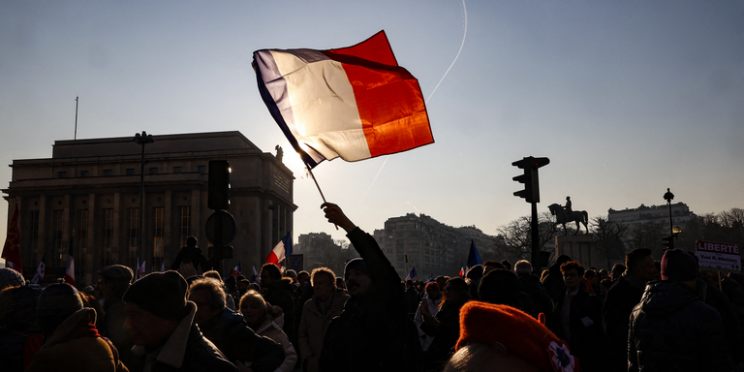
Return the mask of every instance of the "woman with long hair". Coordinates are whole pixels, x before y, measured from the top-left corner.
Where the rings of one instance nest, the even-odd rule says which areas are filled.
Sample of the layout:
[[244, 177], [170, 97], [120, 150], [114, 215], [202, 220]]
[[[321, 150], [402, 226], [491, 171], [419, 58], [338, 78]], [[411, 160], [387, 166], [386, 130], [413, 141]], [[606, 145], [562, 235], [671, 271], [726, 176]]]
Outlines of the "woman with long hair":
[[457, 277], [448, 280], [444, 287], [443, 298], [439, 312], [433, 317], [427, 306], [420, 306], [420, 312], [424, 319], [421, 329], [426, 333], [434, 338], [431, 344], [425, 354], [425, 362], [424, 367], [426, 371], [441, 371], [443, 366], [454, 351], [454, 347], [459, 337], [459, 314], [460, 310], [465, 303], [470, 300], [470, 295], [468, 285], [462, 278]]
[[254, 330], [256, 334], [270, 338], [284, 347], [285, 351], [285, 360], [277, 370], [283, 372], [291, 372], [296, 364], [297, 358], [296, 350], [283, 330], [284, 320], [284, 315], [280, 307], [272, 305], [265, 301], [262, 295], [254, 290], [248, 290], [241, 298], [239, 302], [239, 310], [248, 326]]

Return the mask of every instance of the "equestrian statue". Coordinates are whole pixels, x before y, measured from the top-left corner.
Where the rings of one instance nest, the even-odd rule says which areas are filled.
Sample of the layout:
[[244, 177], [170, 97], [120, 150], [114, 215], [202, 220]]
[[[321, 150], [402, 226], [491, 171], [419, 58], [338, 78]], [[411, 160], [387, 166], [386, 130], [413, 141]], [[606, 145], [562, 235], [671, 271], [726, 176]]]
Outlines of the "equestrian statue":
[[559, 204], [555, 203], [548, 206], [548, 208], [552, 215], [556, 216], [556, 224], [562, 224], [564, 231], [564, 235], [567, 235], [566, 223], [575, 222], [577, 226], [575, 234], [576, 235], [580, 229], [580, 223], [584, 225], [588, 235], [588, 213], [585, 211], [573, 211], [571, 207], [571, 202], [570, 197], [566, 197], [566, 204], [565, 208]]

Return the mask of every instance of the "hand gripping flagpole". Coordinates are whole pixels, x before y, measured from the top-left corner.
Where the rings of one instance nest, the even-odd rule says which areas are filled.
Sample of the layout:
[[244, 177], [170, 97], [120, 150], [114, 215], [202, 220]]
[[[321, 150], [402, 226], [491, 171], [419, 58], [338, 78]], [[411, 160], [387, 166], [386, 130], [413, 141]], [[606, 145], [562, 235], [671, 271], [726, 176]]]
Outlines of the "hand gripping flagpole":
[[[317, 188], [323, 201], [323, 203], [327, 203], [327, 202], [321, 189], [312, 171], [312, 169], [307, 163], [303, 161]], [[334, 225], [337, 231], [338, 230], [338, 226], [334, 224]]]

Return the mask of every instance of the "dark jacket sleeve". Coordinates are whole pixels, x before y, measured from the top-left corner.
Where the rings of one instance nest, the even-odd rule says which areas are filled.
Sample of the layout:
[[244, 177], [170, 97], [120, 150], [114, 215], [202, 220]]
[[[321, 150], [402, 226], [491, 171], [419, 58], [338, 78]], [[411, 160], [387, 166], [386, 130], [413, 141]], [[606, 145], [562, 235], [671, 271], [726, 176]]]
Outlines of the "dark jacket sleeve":
[[347, 236], [364, 261], [369, 271], [373, 283], [388, 305], [390, 310], [406, 312], [406, 302], [404, 293], [401, 284], [400, 276], [384, 254], [378, 244], [372, 236], [357, 227], [346, 235]]
[[241, 341], [253, 347], [256, 356], [251, 366], [251, 370], [258, 372], [270, 372], [279, 368], [284, 361], [285, 357], [284, 349], [281, 344], [277, 343], [270, 338], [257, 335], [250, 327], [244, 326], [241, 331]]

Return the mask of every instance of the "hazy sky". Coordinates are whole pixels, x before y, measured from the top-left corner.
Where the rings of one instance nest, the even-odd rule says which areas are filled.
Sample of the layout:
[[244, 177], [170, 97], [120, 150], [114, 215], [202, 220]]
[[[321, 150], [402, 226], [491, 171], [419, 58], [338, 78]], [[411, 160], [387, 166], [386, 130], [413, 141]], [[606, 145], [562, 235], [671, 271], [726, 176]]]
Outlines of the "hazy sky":
[[[460, 57], [426, 104], [436, 143], [404, 153], [353, 163], [339, 159], [319, 165], [314, 172], [328, 200], [340, 204], [354, 221], [368, 232], [382, 227], [386, 218], [421, 212], [451, 226], [475, 225], [487, 234], [530, 211], [529, 205], [511, 194], [522, 187], [511, 178], [521, 173], [510, 163], [525, 156], [547, 156], [552, 162], [541, 170], [542, 211], [571, 195], [574, 210], [588, 210], [590, 218], [606, 214], [608, 210], [663, 203], [666, 187], [698, 214], [744, 206], [744, 1], [465, 1], [444, 0], [370, 1], [38, 1], [0, 0], [0, 163], [11, 164], [13, 159], [49, 158], [54, 141], [73, 138], [76, 95], [80, 97], [78, 139], [131, 136], [144, 130], [153, 135], [238, 130], [264, 151], [272, 151], [277, 143], [285, 149], [285, 161], [297, 177], [294, 184], [294, 234], [325, 231], [340, 239], [344, 236], [323, 219], [320, 196], [260, 98], [251, 64], [253, 50], [268, 48], [303, 48], [326, 49], [354, 45], [384, 28], [400, 64], [418, 78], [425, 97], [429, 97], [460, 49], [467, 24], [467, 33]], [[11, 176], [11, 167], [1, 167], [0, 185], [6, 189]], [[6, 225], [7, 202], [0, 203], [0, 224]]]

